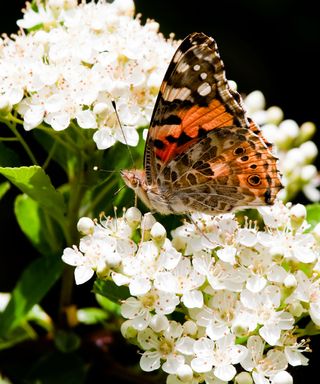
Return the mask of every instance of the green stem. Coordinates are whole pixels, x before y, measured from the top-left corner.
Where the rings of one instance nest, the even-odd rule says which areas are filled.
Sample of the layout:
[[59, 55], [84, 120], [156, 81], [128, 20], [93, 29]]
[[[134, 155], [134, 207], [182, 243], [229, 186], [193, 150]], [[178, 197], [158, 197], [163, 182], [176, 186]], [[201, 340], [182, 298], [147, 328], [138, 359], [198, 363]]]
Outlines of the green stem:
[[38, 165], [38, 163], [28, 145], [16, 128], [16, 123], [21, 124], [24, 122], [20, 120], [11, 115], [10, 116], [10, 120], [6, 119], [0, 118], [0, 121], [5, 123], [14, 134], [18, 140], [25, 150], [30, 159], [33, 164]]
[[55, 141], [52, 146], [49, 153], [48, 154], [48, 155], [42, 166], [42, 167], [44, 170], [48, 167], [49, 163], [52, 158], [57, 147], [57, 142]]
[[69, 151], [77, 155], [79, 155], [79, 150], [74, 143], [72, 143], [69, 139], [68, 135], [60, 135], [55, 131], [51, 128], [48, 128], [40, 124], [37, 128], [38, 129], [46, 133], [52, 137], [57, 142], [67, 149]]
[[14, 137], [0, 137], [0, 141], [18, 141], [18, 138]]

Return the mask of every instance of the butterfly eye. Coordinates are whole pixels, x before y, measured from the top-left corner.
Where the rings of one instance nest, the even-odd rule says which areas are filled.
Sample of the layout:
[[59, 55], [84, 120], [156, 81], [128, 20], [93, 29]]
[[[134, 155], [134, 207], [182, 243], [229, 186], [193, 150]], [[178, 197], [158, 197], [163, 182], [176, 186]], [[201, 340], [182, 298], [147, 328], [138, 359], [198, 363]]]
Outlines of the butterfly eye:
[[245, 149], [241, 147], [237, 147], [234, 151], [234, 155], [240, 155], [244, 153], [245, 151]]
[[261, 182], [261, 180], [259, 176], [257, 175], [253, 175], [249, 176], [247, 180], [250, 185], [255, 186], [259, 185]]
[[139, 179], [137, 177], [133, 177], [131, 180], [131, 187], [133, 188], [137, 188], [140, 184]]

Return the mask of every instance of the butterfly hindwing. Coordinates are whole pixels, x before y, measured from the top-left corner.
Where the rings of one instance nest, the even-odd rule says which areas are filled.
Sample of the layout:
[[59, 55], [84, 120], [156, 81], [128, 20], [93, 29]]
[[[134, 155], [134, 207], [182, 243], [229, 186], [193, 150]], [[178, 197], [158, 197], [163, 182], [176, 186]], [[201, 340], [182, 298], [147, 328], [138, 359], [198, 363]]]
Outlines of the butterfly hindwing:
[[162, 187], [170, 206], [177, 208], [184, 206], [189, 211], [197, 210], [212, 214], [230, 211], [239, 206], [259, 206], [268, 204], [273, 201], [281, 185], [273, 155], [266, 149], [259, 136], [246, 129], [233, 126], [214, 129], [203, 137], [196, 140], [186, 151], [170, 161], [158, 175], [157, 184]]

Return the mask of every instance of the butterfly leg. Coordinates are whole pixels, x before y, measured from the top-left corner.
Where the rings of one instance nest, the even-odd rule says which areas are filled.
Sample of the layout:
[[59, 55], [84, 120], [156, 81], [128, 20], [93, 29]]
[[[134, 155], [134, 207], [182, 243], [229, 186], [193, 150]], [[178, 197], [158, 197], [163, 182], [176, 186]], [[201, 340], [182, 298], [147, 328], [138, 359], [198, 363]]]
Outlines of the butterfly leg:
[[202, 236], [211, 244], [215, 245], [201, 229], [198, 225], [193, 219], [191, 215], [192, 214], [187, 213], [186, 215], [190, 221], [195, 227], [196, 229], [200, 234]]

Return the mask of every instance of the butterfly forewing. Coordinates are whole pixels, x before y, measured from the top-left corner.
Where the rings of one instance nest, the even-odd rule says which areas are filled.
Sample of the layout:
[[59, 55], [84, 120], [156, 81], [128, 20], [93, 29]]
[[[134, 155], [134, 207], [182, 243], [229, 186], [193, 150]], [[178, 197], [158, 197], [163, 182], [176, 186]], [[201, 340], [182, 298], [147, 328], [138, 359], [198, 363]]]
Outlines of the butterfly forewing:
[[177, 50], [169, 66], [160, 89], [151, 121], [145, 149], [145, 170], [144, 191], [150, 200], [150, 206], [163, 213], [187, 213], [191, 211], [200, 211], [213, 214], [229, 211], [236, 207], [272, 204], [281, 185], [276, 162], [277, 158], [273, 155], [271, 146], [262, 135], [260, 128], [247, 116], [243, 107], [240, 95], [229, 87], [215, 41], [202, 33], [193, 33], [185, 39]]

